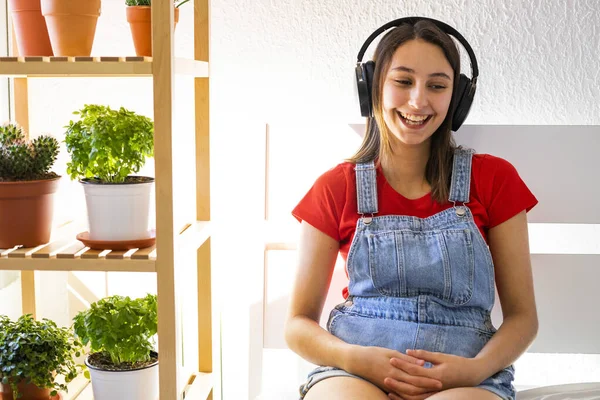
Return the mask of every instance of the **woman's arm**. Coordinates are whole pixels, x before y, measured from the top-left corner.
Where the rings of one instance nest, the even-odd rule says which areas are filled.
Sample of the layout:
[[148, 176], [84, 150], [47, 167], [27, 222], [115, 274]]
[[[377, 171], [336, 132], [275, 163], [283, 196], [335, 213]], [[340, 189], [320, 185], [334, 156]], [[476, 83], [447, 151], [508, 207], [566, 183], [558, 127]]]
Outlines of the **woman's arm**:
[[[331, 334], [319, 325], [320, 318], [332, 277], [339, 248], [338, 242], [307, 223], [302, 221], [298, 251], [299, 255], [298, 269], [289, 307], [289, 311], [285, 329], [285, 337], [289, 348], [310, 362], [319, 365], [336, 367], [362, 377], [388, 392], [393, 390], [400, 395], [419, 395], [438, 391], [442, 385], [437, 379], [410, 375], [390, 365], [390, 358], [398, 358], [410, 364], [422, 366], [424, 362], [396, 351], [377, 347], [366, 347], [349, 344]], [[393, 389], [388, 387], [391, 377], [395, 382]]]
[[503, 315], [503, 322], [498, 331], [474, 359], [479, 365], [480, 370], [485, 379], [500, 370], [510, 365], [524, 353], [537, 335], [538, 323], [533, 284], [526, 212], [523, 211], [512, 218], [489, 230], [488, 235], [489, 246], [494, 261], [496, 283]]
[[298, 248], [298, 263], [295, 281], [290, 300], [288, 315], [285, 328], [285, 337], [289, 348], [305, 359], [315, 364], [331, 366], [344, 369], [345, 353], [349, 350], [349, 345], [329, 333], [318, 325], [332, 277], [339, 248], [339, 242], [303, 221], [301, 225], [301, 233]]

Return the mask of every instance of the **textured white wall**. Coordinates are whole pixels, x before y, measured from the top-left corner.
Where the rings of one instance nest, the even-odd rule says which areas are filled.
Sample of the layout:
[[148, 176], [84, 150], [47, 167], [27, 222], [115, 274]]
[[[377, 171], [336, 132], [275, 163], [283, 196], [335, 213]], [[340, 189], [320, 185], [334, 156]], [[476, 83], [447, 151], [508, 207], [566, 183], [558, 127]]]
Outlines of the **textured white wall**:
[[235, 97], [235, 108], [258, 111], [268, 121], [284, 119], [303, 120], [314, 117], [338, 121], [357, 119], [359, 115], [354, 93], [353, 70], [359, 48], [370, 33], [382, 24], [399, 17], [421, 15], [439, 19], [453, 26], [467, 38], [478, 57], [480, 76], [477, 95], [468, 123], [479, 124], [600, 124], [600, 74], [600, 2], [596, 0], [376, 0], [280, 1], [258, 0], [244, 2], [228, 0], [211, 2], [214, 22], [212, 41], [213, 81], [219, 90], [217, 99], [224, 108]]

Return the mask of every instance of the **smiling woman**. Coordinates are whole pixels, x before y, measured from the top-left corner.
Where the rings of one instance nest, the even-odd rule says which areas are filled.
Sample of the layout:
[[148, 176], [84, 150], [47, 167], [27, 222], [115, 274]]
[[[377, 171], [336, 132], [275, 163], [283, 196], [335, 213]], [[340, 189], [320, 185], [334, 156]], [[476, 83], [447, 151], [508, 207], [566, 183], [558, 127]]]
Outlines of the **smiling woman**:
[[[373, 33], [362, 47], [356, 72], [362, 115], [368, 117], [364, 141], [353, 157], [322, 174], [291, 213], [301, 222], [298, 268], [286, 326], [286, 340], [291, 349], [307, 360], [320, 366], [310, 373], [307, 380], [300, 388], [300, 397], [307, 400], [358, 398], [404, 400], [437, 399], [515, 399], [513, 362], [526, 350], [538, 331], [529, 255], [526, 213], [538, 203], [512, 165], [505, 160], [456, 145], [451, 131], [461, 127], [472, 104], [478, 72], [475, 56], [464, 38], [449, 25], [423, 17], [394, 20]], [[348, 285], [344, 290], [345, 301], [332, 310], [325, 330], [318, 325], [338, 254], [345, 260]], [[473, 75], [471, 79], [460, 73], [460, 54], [450, 35], [459, 39], [471, 57]], [[496, 283], [505, 318], [499, 330], [490, 321], [495, 298]], [[377, 46], [373, 61], [360, 62], [367, 45], [379, 34], [392, 27]]]

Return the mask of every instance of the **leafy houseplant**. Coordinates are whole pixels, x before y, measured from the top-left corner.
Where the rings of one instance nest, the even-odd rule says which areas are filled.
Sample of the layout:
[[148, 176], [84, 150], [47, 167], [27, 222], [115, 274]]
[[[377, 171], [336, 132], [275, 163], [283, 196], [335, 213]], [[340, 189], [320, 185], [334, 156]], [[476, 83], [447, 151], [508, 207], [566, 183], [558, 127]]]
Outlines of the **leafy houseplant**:
[[[125, 0], [126, 6], [126, 16], [129, 23], [135, 50], [137, 55], [151, 57], [152, 55], [152, 36], [151, 32], [152, 28], [151, 19], [151, 0]], [[179, 19], [179, 7], [190, 0], [174, 0], [174, 29]]]
[[73, 113], [79, 116], [79, 121], [70, 121], [66, 132], [65, 143], [71, 158], [67, 165], [67, 172], [72, 179], [80, 179], [85, 191], [89, 226], [89, 236], [90, 240], [115, 241], [126, 241], [146, 239], [152, 235], [148, 227], [150, 194], [155, 178], [149, 177], [131, 176], [142, 168], [147, 158], [153, 156], [154, 142], [154, 131], [153, 122], [147, 117], [137, 114], [122, 107], [118, 111], [102, 105], [86, 105], [80, 110]]
[[[92, 304], [90, 308], [77, 314], [74, 319], [74, 332], [84, 345], [90, 344], [91, 352], [85, 362], [90, 370], [95, 400], [122, 398], [133, 400], [157, 399], [158, 387], [158, 354], [154, 352], [152, 338], [157, 332], [157, 296], [149, 294], [145, 297], [136, 299], [116, 295], [102, 299]], [[115, 375], [119, 371], [128, 371], [128, 374]], [[110, 375], [111, 379], [102, 379], [105, 375]], [[136, 373], [132, 374], [133, 369]]]
[[58, 181], [61, 177], [50, 171], [57, 158], [59, 151], [59, 142], [54, 138], [47, 135], [40, 136], [32, 140], [28, 140], [21, 126], [11, 123], [0, 126], [0, 248], [13, 247], [17, 245], [32, 247], [48, 242], [50, 235], [53, 211], [53, 200], [52, 195], [58, 188]]
[[139, 115], [122, 107], [118, 110], [112, 110], [109, 106], [95, 105], [85, 105], [83, 109], [73, 112], [81, 118], [76, 122], [71, 121], [67, 127], [65, 142], [68, 150], [71, 155], [71, 161], [67, 165], [67, 172], [72, 179], [82, 178], [91, 179], [103, 183], [121, 183], [138, 180], [129, 176], [132, 172], [136, 174], [145, 163], [147, 157], [153, 157], [153, 123], [149, 118]]
[[[74, 358], [80, 356], [82, 348], [80, 343], [68, 328], [59, 328], [53, 321], [46, 319], [37, 321], [29, 314], [20, 317], [17, 321], [11, 321], [7, 316], [0, 316], [0, 376], [3, 387], [3, 393], [18, 398], [28, 399], [22, 395], [32, 390], [31, 385], [46, 393], [46, 399], [50, 396], [56, 396], [59, 390], [67, 391], [66, 384], [75, 378], [82, 369], [75, 363]], [[54, 378], [56, 374], [64, 375], [65, 383], [57, 383]]]

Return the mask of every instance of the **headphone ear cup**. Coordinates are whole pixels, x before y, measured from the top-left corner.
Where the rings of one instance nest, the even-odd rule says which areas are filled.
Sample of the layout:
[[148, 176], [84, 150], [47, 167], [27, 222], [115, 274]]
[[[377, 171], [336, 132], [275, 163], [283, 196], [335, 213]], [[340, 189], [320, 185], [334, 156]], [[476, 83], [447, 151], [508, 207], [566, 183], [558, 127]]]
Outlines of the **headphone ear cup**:
[[457, 90], [455, 96], [455, 104], [452, 122], [452, 130], [456, 132], [467, 118], [474, 98], [475, 90], [470, 79], [465, 75], [461, 73], [459, 79]]
[[358, 64], [355, 69], [356, 77], [357, 89], [362, 117], [372, 117], [372, 83], [375, 63], [372, 61], [367, 62]]
[[372, 88], [373, 83], [373, 79], [375, 67], [375, 61], [367, 61], [365, 64], [365, 69], [364, 69], [366, 77], [367, 87], [368, 85], [368, 91], [369, 117], [373, 117], [373, 101], [372, 96], [373, 86]]

